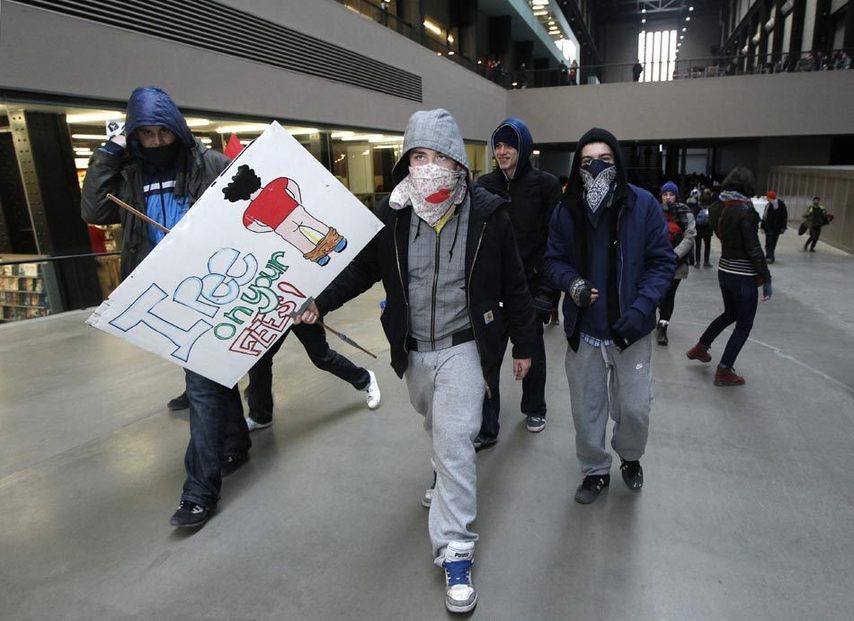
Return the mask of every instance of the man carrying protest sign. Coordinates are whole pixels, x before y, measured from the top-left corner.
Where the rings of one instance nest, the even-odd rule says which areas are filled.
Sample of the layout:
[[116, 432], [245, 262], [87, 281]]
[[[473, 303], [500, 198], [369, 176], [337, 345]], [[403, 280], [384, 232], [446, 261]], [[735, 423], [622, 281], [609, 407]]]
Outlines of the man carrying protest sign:
[[334, 310], [382, 280], [388, 301], [380, 319], [391, 347], [391, 364], [397, 374], [406, 380], [412, 405], [425, 417], [425, 427], [431, 435], [436, 482], [428, 520], [435, 564], [444, 568], [446, 579], [445, 606], [452, 612], [469, 612], [477, 604], [477, 594], [470, 576], [477, 534], [469, 529], [476, 516], [476, 471], [473, 441], [480, 428], [483, 398], [488, 389], [485, 378], [499, 365], [505, 331], [513, 341], [514, 373], [518, 381], [529, 371], [535, 334], [534, 315], [524, 271], [503, 199], [482, 187], [469, 185], [466, 150], [456, 122], [446, 110], [418, 111], [410, 119], [404, 136], [403, 155], [392, 171], [397, 187], [377, 208], [377, 215], [386, 225], [363, 251], [295, 321], [313, 323], [321, 314]]
[[[121, 268], [122, 276], [127, 277], [166, 234], [154, 226], [144, 222], [107, 199], [107, 194], [111, 194], [143, 211], [152, 219], [170, 230], [230, 162], [226, 156], [208, 149], [192, 135], [183, 116], [167, 93], [157, 87], [142, 87], [134, 90], [128, 102], [124, 135], [114, 136], [93, 154], [83, 185], [81, 209], [83, 218], [89, 224], [122, 224], [123, 236]], [[186, 387], [190, 410], [190, 441], [184, 458], [187, 475], [178, 509], [171, 518], [171, 525], [178, 527], [200, 527], [209, 519], [219, 498], [222, 475], [240, 465], [246, 458], [251, 444], [237, 387], [228, 388], [186, 369]]]

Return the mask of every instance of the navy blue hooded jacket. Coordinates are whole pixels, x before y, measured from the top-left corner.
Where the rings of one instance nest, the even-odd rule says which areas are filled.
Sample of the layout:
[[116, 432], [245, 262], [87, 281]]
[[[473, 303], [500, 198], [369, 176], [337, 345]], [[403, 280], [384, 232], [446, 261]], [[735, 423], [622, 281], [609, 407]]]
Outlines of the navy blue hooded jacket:
[[561, 187], [557, 178], [549, 173], [539, 170], [529, 163], [534, 141], [525, 123], [517, 117], [509, 117], [496, 128], [491, 141], [494, 150], [496, 133], [504, 127], [512, 129], [518, 137], [519, 155], [517, 167], [511, 180], [500, 169], [481, 176], [476, 183], [492, 190], [506, 194], [511, 201], [508, 209], [531, 293], [536, 309], [545, 311], [556, 305], [558, 293], [544, 276], [543, 263], [551, 214], [560, 201]]
[[169, 95], [159, 87], [141, 87], [134, 90], [129, 99], [126, 112], [125, 131], [127, 138], [128, 150], [132, 156], [138, 157], [141, 155], [139, 142], [135, 132], [138, 128], [149, 125], [165, 127], [174, 133], [182, 144], [189, 149], [194, 145], [195, 141], [183, 115]]
[[144, 125], [164, 126], [174, 132], [184, 148], [179, 150], [176, 162], [174, 196], [182, 198], [181, 203], [188, 209], [231, 161], [223, 154], [209, 149], [193, 137], [182, 114], [166, 92], [156, 87], [141, 87], [134, 91], [129, 100], [126, 118], [127, 149], [110, 140], [94, 152], [82, 187], [81, 215], [88, 224], [122, 224], [121, 274], [123, 279], [145, 258], [153, 246], [147, 224], [106, 198], [108, 192], [139, 210], [146, 211], [144, 189], [145, 177], [141, 151], [135, 130]]
[[[611, 133], [594, 127], [579, 140], [569, 178], [569, 188], [560, 206], [554, 211], [545, 259], [545, 270], [549, 279], [559, 290], [568, 291], [574, 278], [588, 278], [589, 260], [586, 218], [580, 171], [580, 152], [585, 145], [597, 142], [608, 144], [614, 155], [617, 172], [615, 198], [609, 209], [609, 224], [612, 228], [607, 300], [607, 318], [611, 327], [630, 307], [638, 310], [644, 317], [645, 335], [655, 327], [655, 311], [671, 285], [676, 267], [676, 257], [668, 240], [665, 220], [658, 202], [649, 192], [628, 183], [619, 143]], [[563, 301], [564, 328], [573, 349], [577, 350], [579, 342], [579, 316], [582, 312], [567, 294]], [[631, 345], [612, 330], [615, 344], [622, 348]]]

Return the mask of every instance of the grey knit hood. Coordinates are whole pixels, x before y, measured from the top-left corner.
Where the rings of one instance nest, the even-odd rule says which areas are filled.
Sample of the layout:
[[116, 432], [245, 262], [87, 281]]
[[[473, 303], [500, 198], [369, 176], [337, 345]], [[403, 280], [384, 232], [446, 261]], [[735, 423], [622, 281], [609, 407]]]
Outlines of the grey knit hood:
[[439, 152], [450, 157], [464, 167], [468, 173], [469, 165], [463, 140], [457, 123], [447, 110], [442, 109], [415, 112], [409, 119], [404, 137], [402, 158], [395, 164], [392, 172], [395, 185], [404, 179], [409, 173], [409, 152], [416, 148], [428, 148]]

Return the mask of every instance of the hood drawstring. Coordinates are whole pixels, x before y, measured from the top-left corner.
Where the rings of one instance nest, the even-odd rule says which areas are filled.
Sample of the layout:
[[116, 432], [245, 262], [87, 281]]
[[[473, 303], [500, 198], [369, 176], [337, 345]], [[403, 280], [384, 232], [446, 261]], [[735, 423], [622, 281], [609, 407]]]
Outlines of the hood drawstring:
[[452, 245], [449, 251], [449, 264], [453, 258], [453, 253], [458, 236], [460, 223], [461, 218], [459, 212], [455, 216], [456, 221], [455, 232], [454, 237], [452, 241]]

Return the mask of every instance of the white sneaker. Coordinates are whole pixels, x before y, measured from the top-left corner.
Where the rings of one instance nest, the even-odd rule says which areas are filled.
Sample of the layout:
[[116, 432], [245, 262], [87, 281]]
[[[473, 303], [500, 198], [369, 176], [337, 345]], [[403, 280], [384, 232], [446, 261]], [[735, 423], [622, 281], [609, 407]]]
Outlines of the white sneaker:
[[375, 410], [380, 406], [381, 398], [381, 392], [375, 375], [373, 371], [369, 371], [370, 381], [368, 385], [364, 390], [366, 394], [366, 401], [370, 410]]
[[475, 545], [473, 541], [467, 542], [450, 542], [445, 550], [445, 559], [443, 563], [446, 580], [446, 589], [445, 606], [451, 613], [464, 613], [473, 610], [477, 603], [477, 592], [472, 582], [471, 573]]
[[432, 503], [433, 496], [435, 491], [437, 475], [435, 469], [433, 472], [433, 481], [432, 486], [425, 491], [423, 496], [421, 500], [421, 504], [426, 508], [430, 508]]
[[272, 425], [272, 420], [265, 423], [261, 423], [257, 422], [249, 416], [246, 416], [245, 419], [249, 432], [269, 427]]

